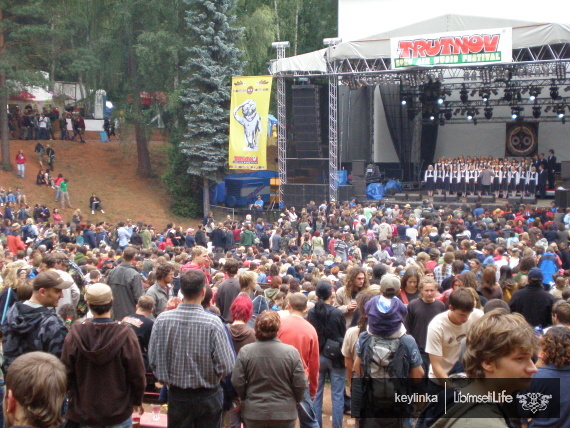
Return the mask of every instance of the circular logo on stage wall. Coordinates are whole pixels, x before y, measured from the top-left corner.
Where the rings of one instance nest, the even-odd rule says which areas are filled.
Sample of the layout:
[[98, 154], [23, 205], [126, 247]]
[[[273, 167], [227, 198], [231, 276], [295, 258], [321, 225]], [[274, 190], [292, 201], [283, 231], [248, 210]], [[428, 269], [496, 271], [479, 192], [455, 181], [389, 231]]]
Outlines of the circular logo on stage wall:
[[507, 125], [506, 152], [506, 156], [527, 157], [536, 154], [538, 147], [538, 124], [534, 123], [511, 123]]

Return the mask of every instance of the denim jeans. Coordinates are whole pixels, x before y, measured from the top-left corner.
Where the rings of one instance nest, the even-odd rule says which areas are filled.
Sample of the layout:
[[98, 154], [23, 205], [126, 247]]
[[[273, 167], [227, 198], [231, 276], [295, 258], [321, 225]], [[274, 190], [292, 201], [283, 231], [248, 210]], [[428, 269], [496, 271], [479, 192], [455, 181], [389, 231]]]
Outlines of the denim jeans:
[[221, 426], [222, 418], [223, 393], [221, 388], [210, 390], [201, 389], [197, 390], [183, 389], [175, 387], [170, 387], [168, 397], [168, 423], [169, 427], [184, 428], [216, 428]]
[[332, 428], [341, 428], [343, 419], [344, 403], [345, 376], [346, 370], [343, 368], [334, 368], [331, 360], [321, 355], [320, 358], [320, 363], [318, 387], [316, 398], [314, 404], [314, 410], [317, 416], [317, 421], [320, 427], [323, 428], [322, 419], [322, 410], [325, 382], [328, 373], [331, 384], [332, 412]]
[[17, 171], [19, 177], [24, 178], [25, 170], [25, 164], [17, 164]]
[[299, 403], [298, 408], [298, 416], [300, 424], [300, 428], [319, 428], [319, 426], [314, 408], [314, 404], [311, 399], [308, 387], [307, 389], [303, 400]]
[[128, 419], [123, 422], [119, 424], [111, 425], [99, 426], [81, 425], [81, 428], [132, 428], [132, 417], [130, 416], [129, 415]]
[[56, 189], [55, 201], [56, 203], [59, 199], [61, 195], [60, 187], [58, 184], [56, 187], [55, 185]]

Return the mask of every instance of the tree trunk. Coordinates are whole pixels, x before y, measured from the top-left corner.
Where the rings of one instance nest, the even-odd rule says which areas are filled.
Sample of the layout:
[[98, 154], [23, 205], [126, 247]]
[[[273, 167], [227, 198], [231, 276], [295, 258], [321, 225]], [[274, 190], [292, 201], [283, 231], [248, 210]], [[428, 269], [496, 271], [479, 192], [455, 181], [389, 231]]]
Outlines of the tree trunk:
[[208, 215], [207, 214], [210, 210], [209, 189], [209, 181], [205, 176], [203, 179], [203, 204], [204, 216]]
[[138, 162], [137, 169], [137, 175], [144, 178], [150, 177], [151, 173], [151, 169], [150, 154], [148, 148], [148, 142], [146, 132], [146, 124], [143, 123], [142, 119], [140, 97], [140, 86], [139, 79], [137, 75], [137, 66], [133, 48], [129, 48], [129, 74], [130, 86], [133, 91], [132, 95], [135, 136], [137, 149], [137, 158]]
[[[8, 116], [6, 108], [8, 101], [6, 74], [5, 70], [3, 68], [0, 72], [0, 137], [2, 169], [11, 170], [10, 157], [10, 146], [9, 135]], [[4, 41], [4, 33], [0, 31], [0, 57], [3, 57], [5, 48]], [[2, 9], [0, 9], [0, 22], [2, 22]]]
[[279, 16], [278, 11], [278, 1], [276, 0], [274, 0], [275, 17], [276, 23], [276, 31], [277, 41], [281, 41], [280, 34]]

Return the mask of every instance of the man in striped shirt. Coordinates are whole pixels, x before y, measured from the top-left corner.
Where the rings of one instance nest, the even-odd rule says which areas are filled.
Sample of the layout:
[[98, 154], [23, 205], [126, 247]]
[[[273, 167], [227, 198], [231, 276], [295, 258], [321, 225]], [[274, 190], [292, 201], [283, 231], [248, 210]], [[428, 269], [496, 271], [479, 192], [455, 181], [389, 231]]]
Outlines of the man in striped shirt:
[[156, 319], [152, 333], [149, 348], [149, 359], [151, 368], [159, 381], [169, 386], [168, 403], [169, 426], [178, 427], [210, 426], [217, 427], [221, 425], [223, 397], [220, 381], [232, 371], [235, 360], [235, 356], [223, 325], [218, 317], [203, 310], [201, 303], [205, 294], [206, 276], [201, 270], [193, 269], [183, 273], [180, 278], [181, 292], [184, 296], [183, 301], [176, 309], [164, 312]]

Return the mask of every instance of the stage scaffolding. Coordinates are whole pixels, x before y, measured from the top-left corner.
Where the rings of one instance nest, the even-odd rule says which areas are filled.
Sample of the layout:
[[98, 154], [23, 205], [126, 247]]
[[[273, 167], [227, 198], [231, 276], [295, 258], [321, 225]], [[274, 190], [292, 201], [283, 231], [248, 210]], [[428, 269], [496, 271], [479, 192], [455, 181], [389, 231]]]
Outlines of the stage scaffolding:
[[[513, 63], [455, 66], [439, 66], [391, 70], [390, 58], [350, 59], [331, 61], [325, 50], [326, 72], [300, 71], [274, 72], [270, 66], [269, 70], [278, 80], [278, 149], [279, 176], [281, 184], [286, 183], [285, 86], [284, 79], [312, 78], [327, 78], [329, 83], [329, 193], [329, 198], [338, 199], [338, 183], [337, 172], [339, 168], [338, 149], [338, 87], [343, 84], [354, 90], [363, 86], [400, 85], [400, 92], [412, 101], [408, 109], [416, 122], [414, 135], [419, 132], [420, 124], [439, 123], [444, 124], [465, 123], [465, 117], [470, 111], [479, 114], [473, 124], [502, 123], [515, 120], [510, 116], [499, 117], [495, 114], [488, 118], [483, 116], [485, 110], [500, 107], [520, 108], [525, 112], [524, 120], [532, 122], [565, 122], [565, 116], [561, 117], [556, 113], [560, 111], [570, 114], [570, 97], [565, 95], [570, 91], [570, 43], [558, 43], [550, 45], [517, 49], [513, 49]], [[428, 84], [438, 83], [439, 95], [444, 95], [441, 105], [435, 99], [428, 102], [422, 99]], [[454, 96], [461, 91], [467, 91], [469, 98], [466, 102]], [[285, 58], [285, 48], [277, 48], [277, 59]], [[531, 115], [533, 108], [540, 108], [541, 113], [538, 117]], [[528, 96], [531, 90], [539, 91], [534, 100]], [[283, 202], [283, 192], [280, 186], [280, 197]], [[556, 89], [556, 97], [552, 95], [552, 88]], [[488, 93], [489, 97], [481, 98], [483, 93]], [[334, 48], [332, 43], [327, 50]]]

